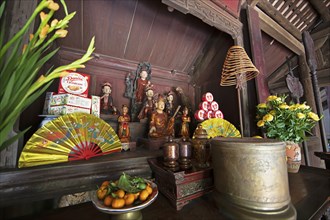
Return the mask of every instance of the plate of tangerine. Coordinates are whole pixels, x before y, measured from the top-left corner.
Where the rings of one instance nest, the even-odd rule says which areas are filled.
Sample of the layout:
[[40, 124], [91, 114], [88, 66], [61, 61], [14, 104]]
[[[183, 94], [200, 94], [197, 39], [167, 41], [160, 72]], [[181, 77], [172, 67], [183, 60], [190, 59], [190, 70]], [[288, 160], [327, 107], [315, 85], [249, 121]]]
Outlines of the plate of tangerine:
[[[157, 186], [154, 182], [138, 177], [131, 177], [127, 174], [123, 174], [118, 180], [114, 181], [103, 181], [101, 185], [97, 189], [90, 192], [90, 196], [91, 200], [96, 208], [100, 211], [109, 214], [127, 214], [133, 212], [137, 215], [141, 216], [142, 220], [142, 215], [139, 211], [154, 202], [158, 195], [158, 190]], [[136, 216], [135, 219], [139, 219]]]

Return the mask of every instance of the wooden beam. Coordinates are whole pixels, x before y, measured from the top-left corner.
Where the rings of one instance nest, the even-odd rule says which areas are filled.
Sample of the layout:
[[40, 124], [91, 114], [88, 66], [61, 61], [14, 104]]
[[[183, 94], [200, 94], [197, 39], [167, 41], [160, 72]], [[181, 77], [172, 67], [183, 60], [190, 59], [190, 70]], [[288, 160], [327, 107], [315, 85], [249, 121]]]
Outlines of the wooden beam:
[[330, 68], [328, 67], [329, 68], [319, 69], [318, 68], [317, 73], [318, 83], [319, 87], [323, 87], [330, 86], [330, 76], [329, 71], [330, 73]]
[[258, 3], [260, 0], [247, 0], [247, 4], [251, 7], [255, 7]]
[[322, 21], [323, 19], [325, 23], [326, 22], [330, 21], [330, 15], [329, 10], [326, 6], [324, 2], [319, 0], [317, 1], [312, 1], [314, 0], [308, 2], [313, 6], [313, 7], [320, 15], [322, 19]]
[[260, 23], [260, 27], [262, 31], [263, 31], [272, 37], [298, 55], [304, 54], [304, 48], [303, 44], [299, 41], [287, 31], [278, 24], [276, 22], [257, 7], [254, 9], [259, 13]]
[[298, 28], [297, 28], [286, 19], [274, 6], [266, 0], [260, 0], [257, 5], [260, 9], [266, 12], [268, 16], [269, 16], [273, 19], [279, 24], [296, 38], [301, 41], [302, 39], [301, 33]]
[[329, 26], [325, 28], [316, 32], [312, 33], [311, 34], [312, 37], [314, 41], [321, 38], [326, 37], [330, 35], [330, 26]]

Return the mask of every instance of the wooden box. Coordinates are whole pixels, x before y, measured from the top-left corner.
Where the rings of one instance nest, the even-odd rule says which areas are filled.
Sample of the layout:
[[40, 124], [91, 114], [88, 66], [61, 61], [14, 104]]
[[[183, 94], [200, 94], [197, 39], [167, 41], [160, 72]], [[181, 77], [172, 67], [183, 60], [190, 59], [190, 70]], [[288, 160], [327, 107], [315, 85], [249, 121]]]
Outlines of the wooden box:
[[165, 195], [169, 199], [171, 203], [177, 210], [181, 209], [192, 200], [205, 194], [213, 190], [213, 168], [198, 169], [192, 168], [191, 170], [183, 171], [178, 171], [174, 172], [168, 169], [162, 165], [162, 158], [152, 159], [148, 159], [149, 164], [154, 174], [156, 183], [161, 193]]

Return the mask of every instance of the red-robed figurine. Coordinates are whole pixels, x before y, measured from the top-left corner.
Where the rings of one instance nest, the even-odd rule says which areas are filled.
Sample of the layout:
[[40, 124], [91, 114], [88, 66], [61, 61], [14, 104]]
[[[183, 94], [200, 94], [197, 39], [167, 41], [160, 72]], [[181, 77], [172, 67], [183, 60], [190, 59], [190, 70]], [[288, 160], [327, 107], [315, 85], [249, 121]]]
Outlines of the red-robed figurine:
[[122, 143], [126, 143], [130, 141], [130, 129], [129, 127], [130, 117], [128, 113], [128, 106], [126, 105], [122, 105], [122, 113], [118, 118], [118, 136]]

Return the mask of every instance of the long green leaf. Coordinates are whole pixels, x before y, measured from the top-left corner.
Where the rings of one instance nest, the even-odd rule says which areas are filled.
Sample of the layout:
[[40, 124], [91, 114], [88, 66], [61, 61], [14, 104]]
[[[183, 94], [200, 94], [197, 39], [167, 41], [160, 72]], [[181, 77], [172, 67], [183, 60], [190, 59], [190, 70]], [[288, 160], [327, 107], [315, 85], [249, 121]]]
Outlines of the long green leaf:
[[13, 143], [20, 138], [24, 136], [24, 135], [31, 127], [31, 126], [29, 127], [24, 130], [20, 132], [14, 136], [6, 140], [7, 139], [2, 139], [6, 141], [2, 142], [1, 141], [0, 139], [0, 151], [1, 151]]
[[[0, 7], [0, 26], [1, 24], [0, 31], [0, 47], [1, 49], [4, 40], [5, 28], [5, 22], [6, 22], [5, 18], [2, 18], [3, 13], [5, 6], [5, 2], [3, 2]], [[1, 65], [0, 63], [0, 67], [1, 69]]]

